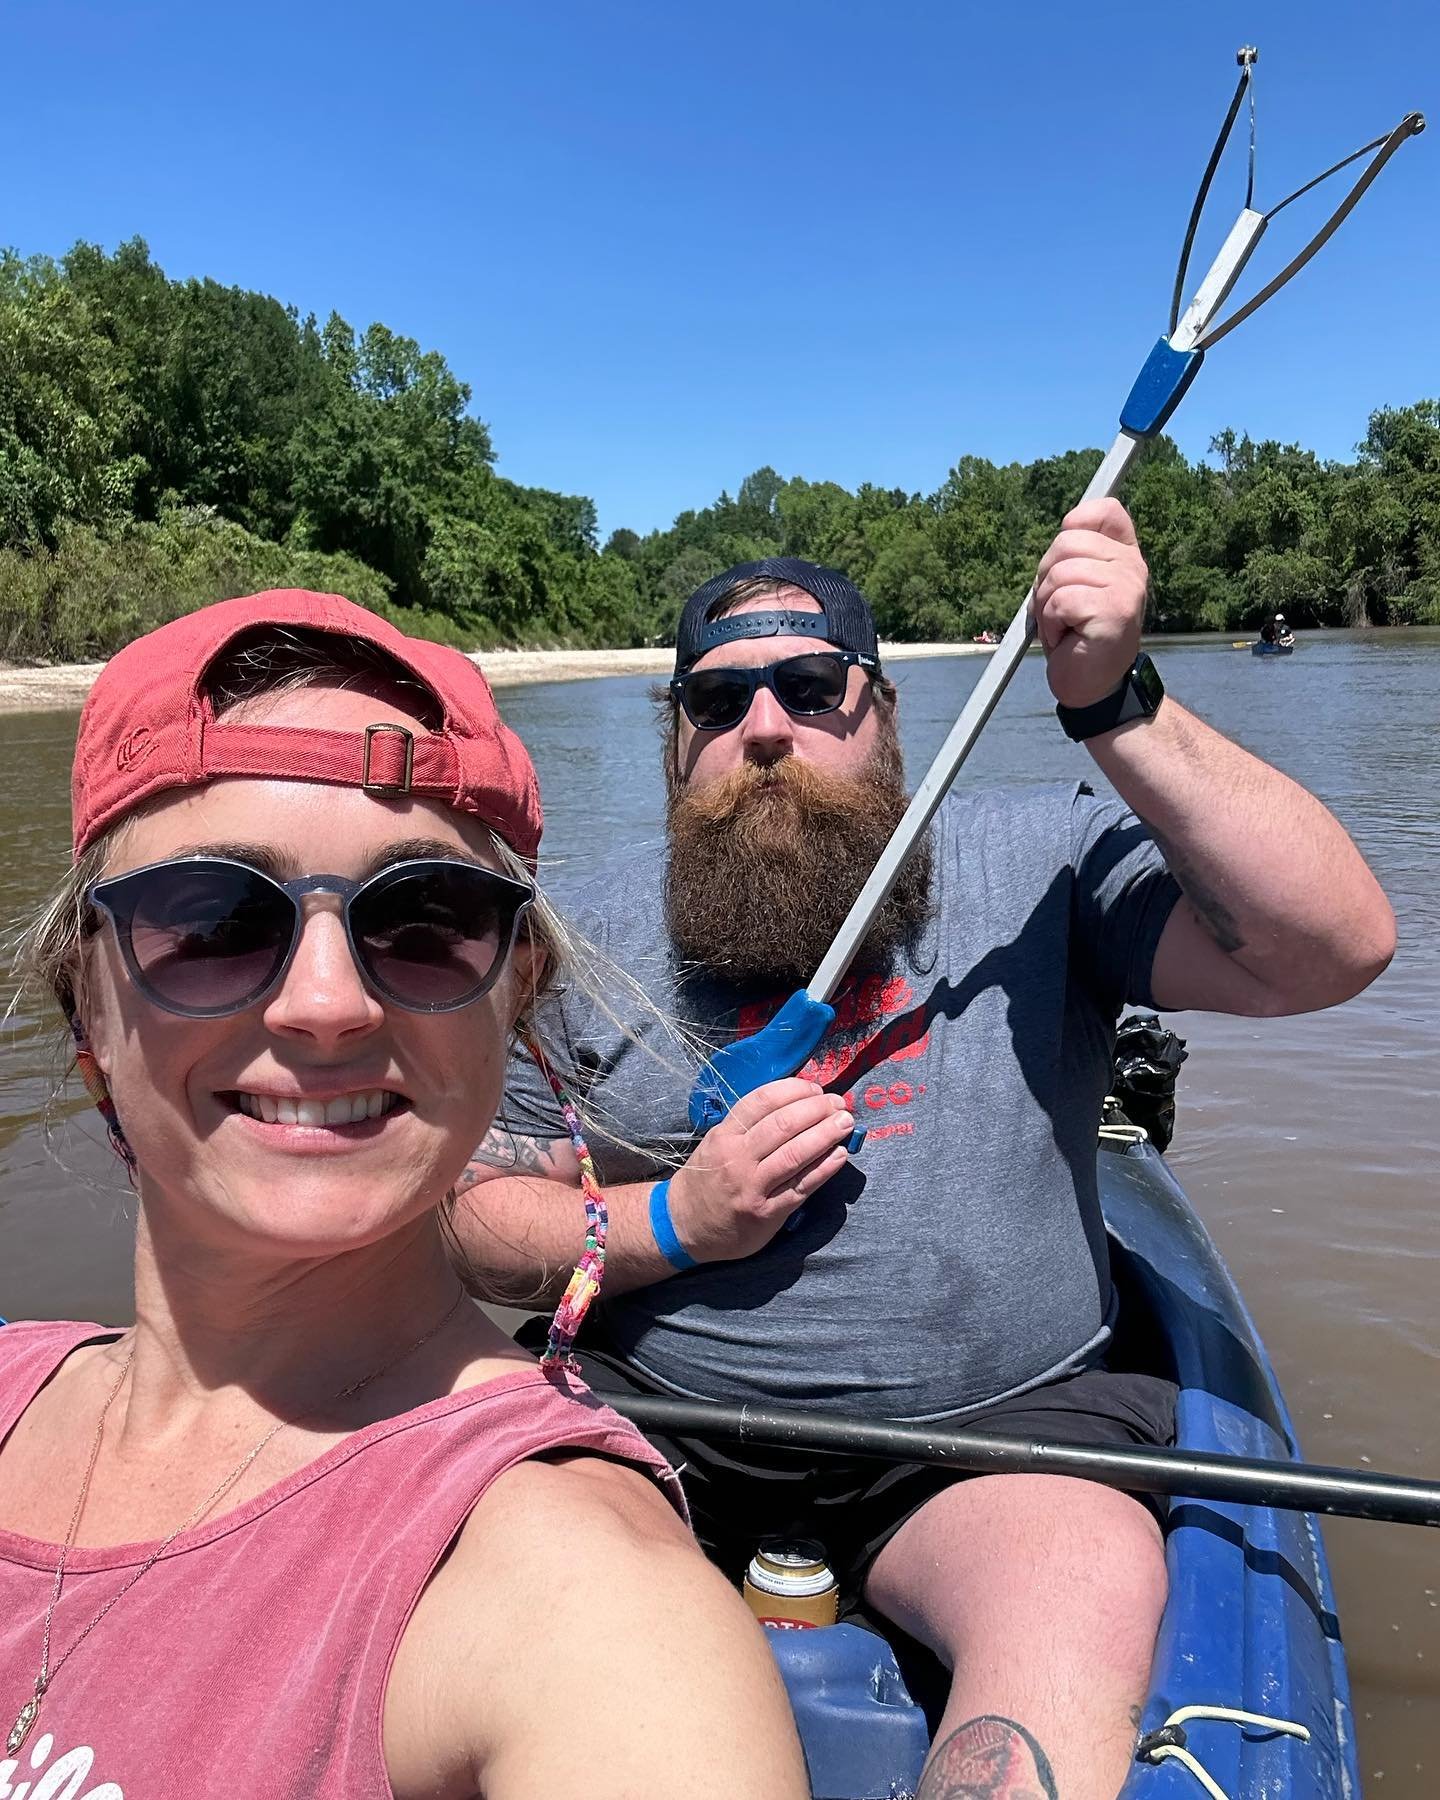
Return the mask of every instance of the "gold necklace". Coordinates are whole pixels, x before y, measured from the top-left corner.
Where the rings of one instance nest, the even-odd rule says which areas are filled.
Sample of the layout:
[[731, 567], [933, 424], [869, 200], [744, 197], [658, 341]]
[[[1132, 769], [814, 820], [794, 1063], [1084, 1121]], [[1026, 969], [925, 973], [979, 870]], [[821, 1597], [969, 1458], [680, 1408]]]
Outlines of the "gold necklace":
[[[6, 1755], [15, 1756], [26, 1740], [38, 1716], [45, 1695], [58, 1672], [109, 1612], [147, 1573], [178, 1537], [198, 1523], [235, 1485], [277, 1434], [291, 1425], [301, 1423], [311, 1413], [273, 1423], [232, 1472], [156, 1548], [122, 1587], [104, 1604], [52, 1666], [50, 1659], [53, 1618], [61, 1595], [66, 1566], [81, 1521], [103, 1437], [105, 1421], [129, 1371], [134, 1353], [133, 1343], [101, 1410], [84, 1477], [57, 1564], [43, 1625], [41, 1666], [31, 1696], [22, 1706], [6, 1741]], [[463, 1287], [440, 1320], [407, 1348], [368, 1375], [337, 1392], [326, 1404], [332, 1406], [357, 1394], [428, 1343], [454, 1316], [466, 1294]]]

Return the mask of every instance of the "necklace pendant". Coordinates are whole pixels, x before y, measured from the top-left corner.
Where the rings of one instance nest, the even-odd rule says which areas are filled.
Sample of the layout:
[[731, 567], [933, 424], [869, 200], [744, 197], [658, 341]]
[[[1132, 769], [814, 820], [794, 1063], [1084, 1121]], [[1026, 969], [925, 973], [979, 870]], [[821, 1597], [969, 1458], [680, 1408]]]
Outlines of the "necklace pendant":
[[26, 1740], [40, 1710], [41, 1697], [38, 1693], [23, 1705], [18, 1715], [6, 1741], [7, 1755], [13, 1756], [20, 1750]]

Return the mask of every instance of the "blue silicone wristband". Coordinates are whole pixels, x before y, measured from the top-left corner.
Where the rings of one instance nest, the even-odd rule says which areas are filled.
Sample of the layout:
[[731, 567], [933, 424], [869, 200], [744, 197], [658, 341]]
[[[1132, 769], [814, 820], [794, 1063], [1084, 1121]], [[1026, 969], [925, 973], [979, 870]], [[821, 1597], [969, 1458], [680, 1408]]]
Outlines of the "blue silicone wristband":
[[655, 1183], [649, 1195], [649, 1223], [657, 1248], [675, 1270], [683, 1271], [698, 1267], [696, 1260], [685, 1250], [676, 1233], [669, 1209], [669, 1192], [670, 1182], [668, 1178]]

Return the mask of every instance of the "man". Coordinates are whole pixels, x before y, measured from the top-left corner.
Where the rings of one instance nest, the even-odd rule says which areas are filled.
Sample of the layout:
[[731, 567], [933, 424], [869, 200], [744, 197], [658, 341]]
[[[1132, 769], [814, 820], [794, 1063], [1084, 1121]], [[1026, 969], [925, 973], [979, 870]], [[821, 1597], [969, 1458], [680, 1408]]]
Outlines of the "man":
[[1294, 636], [1282, 613], [1277, 612], [1271, 620], [1267, 620], [1261, 627], [1260, 635], [1261, 641], [1267, 644], [1285, 646], [1293, 644]]
[[[1126, 512], [1109, 500], [1075, 509], [1039, 567], [1034, 610], [1061, 720], [1127, 804], [1099, 799], [1082, 780], [1016, 795], [967, 789], [948, 798], [837, 997], [837, 1020], [805, 1070], [750, 1094], [697, 1145], [685, 1117], [694, 1061], [639, 1011], [623, 1027], [573, 993], [556, 1021], [584, 1087], [612, 1219], [605, 1302], [587, 1335], [591, 1379], [721, 1398], [762, 1398], [881, 1418], [948, 1419], [1089, 1443], [1167, 1442], [1173, 1428], [1169, 1385], [1104, 1367], [1113, 1307], [1096, 1186], [1095, 1135], [1124, 1003], [1263, 1015], [1329, 1006], [1361, 990], [1390, 960], [1395, 932], [1388, 904], [1346, 833], [1317, 800], [1167, 699], [1139, 644], [1148, 575]], [[699, 589], [681, 616], [666, 748], [669, 844], [591, 890], [580, 924], [706, 1047], [757, 1029], [813, 971], [905, 805], [892, 687], [882, 675], [869, 607], [841, 575], [780, 558], [730, 571]], [[1138, 1500], [1085, 1481], [1027, 1474], [969, 1479], [920, 1467], [885, 1470], [684, 1445], [687, 1487], [706, 1546], [732, 1574], [766, 1532], [800, 1529], [825, 1543], [845, 1588], [933, 1649], [954, 1676], [922, 1793], [928, 1799], [979, 1791], [1099, 1800], [1122, 1785], [1166, 1586], [1157, 1516]], [[456, 1222], [472, 1259], [532, 1295], [561, 1280], [577, 1253], [576, 1168], [543, 1082], [516, 1066], [502, 1122], [479, 1152]], [[870, 1129], [858, 1154], [846, 1148], [855, 1121]]]

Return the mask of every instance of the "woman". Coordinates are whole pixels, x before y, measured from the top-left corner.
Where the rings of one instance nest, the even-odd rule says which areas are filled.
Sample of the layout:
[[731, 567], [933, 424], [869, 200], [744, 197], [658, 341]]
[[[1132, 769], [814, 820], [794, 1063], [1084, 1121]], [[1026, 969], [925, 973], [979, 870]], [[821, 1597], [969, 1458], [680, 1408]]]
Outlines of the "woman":
[[29, 966], [48, 980], [74, 1030], [81, 1065], [139, 1194], [134, 1329], [43, 1323], [0, 1330], [0, 1791], [46, 1800], [184, 1800], [245, 1790], [298, 1800], [660, 1794], [790, 1797], [808, 1793], [788, 1711], [758, 1629], [689, 1539], [671, 1471], [631, 1428], [578, 1387], [540, 1369], [465, 1301], [441, 1240], [446, 1197], [495, 1111], [507, 1042], [558, 956], [557, 932], [529, 877], [542, 825], [533, 769], [472, 664], [337, 598], [290, 591], [212, 606], [130, 645], [103, 671], [82, 716], [73, 770], [75, 867], [30, 939]]

